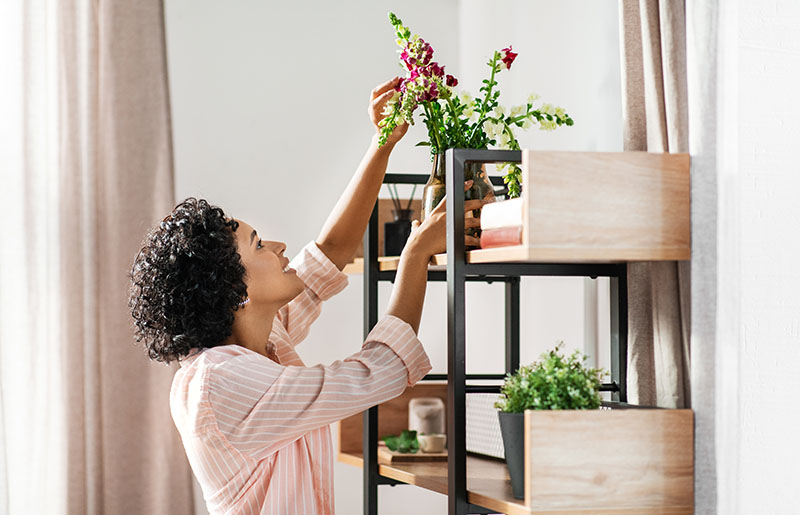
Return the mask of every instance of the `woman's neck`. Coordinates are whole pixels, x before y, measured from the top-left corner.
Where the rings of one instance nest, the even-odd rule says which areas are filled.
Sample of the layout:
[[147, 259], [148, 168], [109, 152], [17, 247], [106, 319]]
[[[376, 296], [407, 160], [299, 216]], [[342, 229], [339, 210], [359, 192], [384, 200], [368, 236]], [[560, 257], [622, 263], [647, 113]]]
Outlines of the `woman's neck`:
[[251, 303], [236, 311], [231, 336], [226, 340], [225, 344], [239, 345], [278, 362], [277, 356], [275, 352], [275, 346], [268, 341], [271, 333], [273, 322], [278, 312], [279, 307], [255, 306]]

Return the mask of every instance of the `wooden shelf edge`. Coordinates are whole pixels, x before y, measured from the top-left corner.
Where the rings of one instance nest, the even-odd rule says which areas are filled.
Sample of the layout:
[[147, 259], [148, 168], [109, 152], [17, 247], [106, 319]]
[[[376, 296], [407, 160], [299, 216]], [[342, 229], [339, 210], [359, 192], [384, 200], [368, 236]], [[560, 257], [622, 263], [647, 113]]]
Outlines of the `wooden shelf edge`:
[[[544, 248], [520, 245], [468, 251], [466, 255], [467, 263], [612, 263], [670, 261], [686, 261], [691, 259], [691, 250], [685, 247], [665, 248], [595, 248], [591, 249], [563, 247]], [[393, 271], [398, 269], [400, 257], [379, 257], [379, 271]], [[358, 258], [343, 269], [345, 273], [357, 275], [363, 273], [363, 258]], [[443, 269], [447, 263], [447, 254], [437, 254], [432, 258], [430, 268], [434, 270]]]
[[[379, 475], [441, 494], [447, 496], [447, 462], [433, 462], [422, 465], [428, 469], [434, 469], [436, 473], [429, 475], [417, 475], [406, 469], [415, 468], [408, 463], [395, 465], [379, 464], [378, 469]], [[538, 511], [532, 511], [524, 504], [524, 500], [518, 500], [511, 497], [510, 481], [506, 479], [500, 480], [495, 479], [495, 483], [503, 482], [503, 489], [507, 498], [501, 499], [482, 492], [473, 490], [468, 488], [467, 496], [469, 502], [502, 513], [510, 515], [528, 515], [532, 513], [549, 513]], [[363, 468], [363, 459], [361, 455], [339, 452], [337, 458], [339, 462]], [[506, 466], [494, 460], [468, 456], [468, 462], [474, 465], [481, 462], [488, 463], [497, 468]], [[563, 511], [558, 515], [564, 515]]]

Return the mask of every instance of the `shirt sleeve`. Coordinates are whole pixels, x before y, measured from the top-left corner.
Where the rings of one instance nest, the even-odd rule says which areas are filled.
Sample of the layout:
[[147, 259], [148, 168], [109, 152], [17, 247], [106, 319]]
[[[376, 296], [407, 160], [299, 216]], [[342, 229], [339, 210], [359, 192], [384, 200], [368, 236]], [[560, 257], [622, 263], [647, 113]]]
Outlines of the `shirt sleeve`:
[[255, 459], [263, 459], [310, 431], [330, 424], [398, 396], [424, 376], [431, 368], [427, 355], [411, 327], [398, 318], [387, 316], [379, 322], [370, 334], [360, 352], [326, 366], [320, 365], [312, 367], [282, 366], [257, 354], [240, 356], [216, 365], [207, 376], [209, 401], [220, 431], [234, 448]]
[[305, 283], [305, 290], [285, 306], [279, 310], [277, 317], [288, 333], [292, 347], [298, 345], [308, 334], [312, 323], [319, 317], [321, 310], [321, 303], [343, 290], [348, 282], [347, 275], [340, 271], [319, 248], [313, 240], [304, 247], [300, 253], [291, 261], [290, 266], [296, 270], [299, 278]]

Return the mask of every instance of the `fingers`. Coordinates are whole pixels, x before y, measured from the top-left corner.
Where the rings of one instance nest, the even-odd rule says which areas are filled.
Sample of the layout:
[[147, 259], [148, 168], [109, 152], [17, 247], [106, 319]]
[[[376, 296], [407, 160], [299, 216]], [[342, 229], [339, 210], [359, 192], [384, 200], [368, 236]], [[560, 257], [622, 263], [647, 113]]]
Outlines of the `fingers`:
[[465, 211], [477, 210], [481, 208], [486, 202], [482, 199], [476, 199], [472, 200], [468, 200], [464, 202]]
[[[445, 196], [432, 212], [446, 211], [446, 196]], [[469, 180], [465, 181], [465, 192], [469, 190], [473, 184], [474, 180]]]
[[465, 228], [479, 228], [480, 226], [480, 218], [466, 218], [465, 221]]
[[393, 90], [396, 85], [400, 79], [399, 77], [394, 77], [388, 81], [381, 84], [372, 90], [371, 94], [371, 98], [374, 99], [380, 96], [389, 90]]
[[373, 109], [378, 110], [381, 108], [381, 105], [388, 101], [395, 93], [394, 89], [390, 89], [384, 92], [378, 96], [372, 98], [371, 105]]

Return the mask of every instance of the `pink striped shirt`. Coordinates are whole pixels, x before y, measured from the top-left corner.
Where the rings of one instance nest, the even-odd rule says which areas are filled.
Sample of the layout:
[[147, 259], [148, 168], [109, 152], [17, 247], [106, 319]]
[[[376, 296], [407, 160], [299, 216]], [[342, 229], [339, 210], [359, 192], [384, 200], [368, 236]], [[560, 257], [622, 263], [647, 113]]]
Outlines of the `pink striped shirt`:
[[329, 424], [397, 396], [424, 376], [431, 369], [428, 359], [411, 326], [396, 317], [387, 316], [380, 320], [366, 340], [360, 352], [326, 366], [306, 367], [293, 348], [308, 335], [310, 324], [319, 316], [321, 302], [341, 291], [347, 285], [347, 277], [311, 242], [291, 263], [306, 285], [305, 291], [278, 312], [269, 339], [276, 346], [280, 364], [241, 346], [227, 345], [202, 350], [182, 360], [173, 380], [170, 398], [172, 416], [181, 436], [191, 467], [200, 484], [210, 514], [333, 514], [333, 445]]

